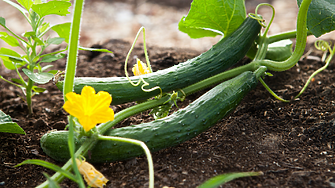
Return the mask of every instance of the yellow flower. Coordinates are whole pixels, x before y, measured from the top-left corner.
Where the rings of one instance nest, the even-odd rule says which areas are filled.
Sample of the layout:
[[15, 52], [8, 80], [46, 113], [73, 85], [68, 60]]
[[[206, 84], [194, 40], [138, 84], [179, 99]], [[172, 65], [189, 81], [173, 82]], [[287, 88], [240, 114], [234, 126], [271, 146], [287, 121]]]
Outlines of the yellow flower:
[[84, 86], [80, 95], [73, 92], [66, 94], [67, 101], [65, 103], [63, 107], [65, 111], [66, 111], [74, 117], [78, 118], [79, 122], [83, 127], [86, 132], [90, 130], [95, 127], [98, 123], [102, 123], [114, 120], [114, 112], [109, 106], [112, 100], [112, 98], [109, 93], [105, 92], [106, 91], [101, 91], [96, 94], [94, 88], [88, 86]]
[[76, 161], [78, 168], [79, 171], [83, 176], [88, 185], [92, 187], [103, 187], [109, 180], [107, 179], [98, 171], [89, 163], [83, 160], [83, 161], [76, 159]]
[[137, 76], [146, 74], [150, 73], [150, 69], [141, 61], [138, 58], [137, 61], [137, 65], [136, 63], [132, 69], [134, 75]]

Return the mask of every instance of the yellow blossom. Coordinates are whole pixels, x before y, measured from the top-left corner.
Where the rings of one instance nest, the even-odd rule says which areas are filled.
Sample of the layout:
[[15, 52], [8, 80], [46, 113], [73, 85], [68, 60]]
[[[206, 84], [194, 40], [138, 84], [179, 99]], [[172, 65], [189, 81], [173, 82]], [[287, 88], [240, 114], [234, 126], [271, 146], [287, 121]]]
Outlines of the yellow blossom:
[[137, 61], [137, 65], [136, 63], [132, 69], [134, 75], [137, 76], [146, 74], [150, 73], [150, 69], [141, 61], [138, 58]]
[[78, 159], [76, 159], [76, 161], [78, 168], [79, 171], [83, 176], [88, 185], [92, 187], [103, 187], [109, 180], [107, 179], [98, 171], [89, 163], [84, 160], [82, 161]]
[[90, 130], [95, 127], [99, 123], [103, 123], [114, 120], [114, 112], [109, 106], [112, 100], [112, 98], [109, 93], [105, 92], [106, 91], [101, 91], [96, 94], [94, 89], [90, 86], [84, 86], [82, 90], [81, 95], [73, 92], [66, 94], [67, 101], [65, 103], [63, 107], [65, 111], [66, 111], [71, 115], [78, 118], [79, 122], [83, 127], [86, 132]]

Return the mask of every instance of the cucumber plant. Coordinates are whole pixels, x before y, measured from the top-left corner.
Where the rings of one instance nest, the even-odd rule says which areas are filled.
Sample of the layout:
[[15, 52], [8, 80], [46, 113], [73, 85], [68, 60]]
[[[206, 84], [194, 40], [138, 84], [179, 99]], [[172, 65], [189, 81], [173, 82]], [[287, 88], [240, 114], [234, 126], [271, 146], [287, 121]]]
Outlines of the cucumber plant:
[[[268, 25], [266, 25], [262, 22], [263, 18], [257, 15], [258, 6], [254, 14], [249, 14], [249, 18], [240, 20], [241, 26], [234, 29], [224, 29], [230, 27], [216, 27], [212, 28], [213, 24], [201, 21], [197, 22], [193, 22], [194, 26], [192, 26], [192, 15], [197, 19], [201, 19], [193, 12], [200, 12], [197, 8], [206, 9], [214, 5], [199, 1], [192, 2], [191, 10], [187, 17], [182, 18], [180, 25], [181, 30], [188, 33], [191, 37], [213, 36], [220, 32], [227, 36], [221, 41], [226, 42], [231, 38], [245, 42], [238, 37], [244, 36], [244, 41], [247, 35], [238, 36], [239, 33], [245, 33], [241, 30], [235, 34], [248, 20], [253, 21], [258, 20], [256, 25], [260, 23], [266, 28], [262, 34], [257, 37], [247, 38], [253, 47], [255, 47], [254, 40], [256, 39], [258, 49], [250, 63], [228, 70], [220, 70], [196, 81], [192, 85], [189, 81], [184, 85], [180, 84], [172, 88], [167, 89], [170, 83], [162, 84], [165, 80], [157, 83], [153, 80], [147, 83], [156, 84], [166, 92], [178, 89], [182, 89], [177, 94], [181, 96], [188, 95], [211, 85], [228, 80], [218, 85], [185, 108], [179, 110], [170, 116], [147, 123], [121, 128], [109, 130], [119, 122], [130, 116], [163, 104], [170, 99], [168, 95], [141, 103], [123, 110], [116, 114], [114, 120], [101, 124], [96, 128], [97, 134], [101, 134], [110, 135], [118, 137], [125, 137], [142, 140], [152, 151], [156, 151], [160, 149], [176, 145], [195, 136], [213, 125], [227, 114], [232, 111], [249, 91], [256, 86], [259, 79], [266, 86], [262, 78], [267, 75], [265, 71], [284, 71], [294, 66], [302, 55], [306, 44], [307, 30], [307, 21], [308, 9], [312, 0], [304, 0], [299, 2], [300, 7], [297, 22], [297, 31], [270, 37], [266, 36], [273, 19], [273, 16]], [[72, 169], [73, 160], [73, 156], [87, 155], [88, 151], [92, 151], [92, 159], [87, 159], [96, 162], [100, 162], [120, 160], [144, 154], [136, 147], [122, 143], [107, 143], [98, 141], [99, 136], [92, 135], [85, 137], [79, 134], [76, 138], [73, 138], [73, 131], [58, 131], [44, 135], [41, 141], [41, 145], [45, 152], [56, 160], [65, 161], [71, 156], [65, 154], [70, 150], [72, 159], [68, 160], [62, 169], [67, 170]], [[294, 36], [297, 40], [295, 50], [289, 58], [277, 59], [266, 59], [269, 44], [276, 41], [289, 38]], [[179, 77], [171, 79], [179, 79], [183, 74], [194, 75], [196, 69], [191, 69], [199, 63], [196, 58], [188, 65], [183, 65], [190, 69], [181, 71], [182, 75], [178, 75], [173, 72], [169, 71], [165, 75], [164, 71], [150, 74], [156, 76], [158, 80], [160, 76], [169, 80], [172, 74]], [[221, 53], [216, 47], [213, 54], [213, 50], [205, 53], [205, 57], [199, 56], [201, 60], [209, 60], [218, 62], [220, 60], [211, 57]], [[74, 154], [74, 145], [67, 147], [67, 140], [76, 139], [78, 150]], [[121, 84], [117, 87], [125, 90], [120, 92], [127, 95], [130, 91], [128, 86], [123, 88], [123, 84]], [[51, 179], [59, 181], [64, 177], [57, 172]], [[244, 3], [244, 0], [236, 1], [236, 7]], [[210, 71], [208, 65], [204, 65], [204, 72]], [[242, 57], [238, 57], [229, 67], [238, 61]], [[131, 98], [124, 101], [139, 100], [136, 98]], [[227, 11], [226, 14], [231, 13], [240, 12], [238, 11]], [[270, 6], [274, 13], [274, 8], [268, 4], [260, 4]], [[180, 71], [175, 66], [172, 70]], [[245, 14], [242, 10], [242, 17], [245, 18]], [[228, 17], [234, 17], [235, 15], [225, 16]], [[219, 48], [226, 49], [223, 45]], [[210, 14], [217, 12], [213, 10]], [[331, 59], [333, 51], [329, 57]], [[246, 49], [243, 56], [247, 53]], [[230, 46], [231, 49], [236, 46]], [[41, 187], [47, 186], [42, 184]], [[232, 23], [230, 19], [228, 23]], [[183, 69], [182, 65], [179, 69]], [[150, 76], [144, 78], [149, 79]], [[219, 45], [220, 41], [215, 47]]]

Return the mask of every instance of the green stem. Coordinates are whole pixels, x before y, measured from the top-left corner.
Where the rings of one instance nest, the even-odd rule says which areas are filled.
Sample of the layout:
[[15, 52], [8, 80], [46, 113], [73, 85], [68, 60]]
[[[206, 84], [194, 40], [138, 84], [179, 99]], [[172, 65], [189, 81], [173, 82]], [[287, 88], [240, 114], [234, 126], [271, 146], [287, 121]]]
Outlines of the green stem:
[[[269, 43], [272, 43], [277, 42], [281, 40], [290, 39], [296, 38], [297, 36], [297, 31], [295, 30], [291, 31], [289, 31], [281, 33], [275, 35], [269, 36]], [[308, 29], [307, 32], [307, 36], [312, 35], [312, 34]]]
[[[26, 101], [27, 103], [29, 116], [33, 114], [32, 102], [31, 98], [32, 100], [32, 88], [34, 84], [34, 83], [29, 77], [28, 82], [28, 84], [26, 88]], [[30, 65], [29, 68], [29, 69], [32, 73], [34, 70], [34, 66]]]
[[301, 57], [303, 54], [306, 46], [307, 30], [307, 14], [309, 6], [312, 0], [303, 0], [300, 6], [300, 7], [297, 19], [297, 25], [296, 42], [296, 46], [294, 51], [291, 57], [286, 60], [281, 62], [277, 62], [269, 60], [262, 60], [254, 61], [253, 63], [265, 66], [270, 70], [275, 71], [284, 71], [289, 69], [295, 65]]
[[71, 114], [68, 119], [69, 123], [69, 131], [68, 142], [69, 150], [71, 157], [71, 159], [73, 167], [73, 171], [75, 172], [77, 182], [76, 180], [76, 182], [80, 188], [85, 188], [85, 185], [82, 178], [80, 173], [78, 169], [76, 161], [77, 155], [75, 155], [75, 151], [74, 134], [74, 118]]
[[69, 44], [68, 56], [67, 60], [65, 77], [64, 82], [64, 87], [63, 91], [64, 101], [66, 101], [66, 94], [73, 91], [73, 87], [75, 74], [76, 70], [77, 58], [78, 51], [79, 39], [80, 28], [82, 11], [83, 11], [84, 0], [75, 0], [74, 10], [73, 17], [71, 25], [71, 29], [69, 39], [70, 37]]
[[100, 140], [116, 141], [129, 143], [137, 145], [143, 148], [144, 151], [147, 157], [148, 162], [149, 174], [149, 188], [154, 188], [154, 168], [152, 158], [150, 151], [144, 142], [138, 140], [126, 138], [110, 136], [103, 136], [99, 135], [98, 138]]

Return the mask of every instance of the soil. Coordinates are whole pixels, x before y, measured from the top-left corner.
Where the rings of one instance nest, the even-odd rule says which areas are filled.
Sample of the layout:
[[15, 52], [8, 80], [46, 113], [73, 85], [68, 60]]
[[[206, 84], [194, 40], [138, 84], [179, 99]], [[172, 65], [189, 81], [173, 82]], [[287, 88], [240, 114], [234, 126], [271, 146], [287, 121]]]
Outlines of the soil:
[[[231, 172], [262, 171], [264, 175], [257, 177], [250, 177], [238, 179], [228, 183], [223, 187], [331, 187], [334, 183], [334, 158], [335, 98], [334, 91], [335, 87], [334, 64], [331, 64], [328, 69], [317, 75], [303, 95], [297, 100], [287, 103], [280, 102], [272, 97], [261, 84], [247, 95], [235, 111], [207, 131], [202, 133], [195, 138], [177, 146], [153, 153], [153, 157], [155, 169], [155, 187], [195, 187], [211, 177], [221, 174]], [[0, 133], [1, 145], [1, 155], [0, 180], [2, 187], [33, 187], [45, 181], [42, 172], [54, 173], [42, 167], [30, 165], [14, 168], [15, 165], [27, 159], [39, 159], [62, 165], [45, 155], [39, 145], [39, 141], [42, 135], [51, 130], [63, 130], [67, 121], [67, 115], [62, 109], [63, 100], [61, 92], [51, 83], [43, 85], [48, 91], [33, 97], [34, 113], [33, 117], [28, 117], [26, 104], [20, 99], [21, 91], [6, 83], [2, 82], [0, 108], [24, 129], [28, 135]], [[102, 77], [123, 75], [123, 64], [126, 53], [130, 47], [130, 43], [115, 39], [102, 44], [93, 46], [109, 49], [114, 52], [112, 55], [104, 53], [80, 52], [77, 70], [77, 76], [91, 76]], [[320, 53], [314, 52], [287, 72], [275, 72], [273, 77], [267, 77], [265, 81], [270, 87], [284, 98], [289, 99], [297, 94], [311, 73], [321, 66]], [[110, 180], [106, 187], [146, 187], [148, 182], [147, 162], [145, 157], [140, 157], [131, 160], [94, 165]], [[149, 54], [154, 70], [163, 69], [196, 56], [200, 53], [190, 50], [170, 48], [158, 48], [149, 44]], [[139, 123], [153, 120], [146, 112], [127, 119], [118, 125]], [[179, 107], [183, 107], [205, 92], [202, 91], [187, 97], [184, 103], [179, 102]], [[65, 66], [65, 58], [54, 63], [55, 69], [64, 70]], [[136, 55], [143, 60], [144, 56], [141, 46], [137, 46], [132, 56]], [[120, 110], [135, 104], [133, 103], [113, 106], [116, 113]], [[1, 66], [1, 74], [6, 78], [17, 77], [11, 72], [6, 72]], [[67, 180], [62, 183], [62, 187], [77, 187], [71, 182]], [[241, 63], [249, 62], [246, 57]]]
[[[189, 187], [193, 188], [210, 178], [223, 173], [236, 172], [261, 171], [265, 175], [242, 178], [229, 182], [221, 187], [335, 187], [334, 149], [335, 143], [335, 87], [334, 60], [328, 68], [316, 76], [314, 80], [300, 98], [289, 103], [283, 103], [273, 98], [261, 84], [249, 93], [233, 113], [220, 121], [212, 128], [192, 139], [175, 147], [165, 149], [152, 154], [155, 170], [155, 187], [161, 187], [165, 186], [179, 188]], [[51, 130], [63, 130], [67, 123], [67, 113], [62, 109], [63, 101], [63, 96], [53, 83], [43, 85], [47, 91], [33, 97], [34, 116], [28, 117], [26, 103], [20, 98], [22, 94], [21, 90], [1, 81], [0, 102], [0, 109], [10, 116], [26, 131], [26, 135], [0, 133], [1, 144], [0, 157], [0, 187], [34, 187], [45, 181], [42, 171], [52, 175], [52, 171], [39, 166], [27, 165], [15, 168], [13, 167], [27, 159], [41, 159], [61, 166], [63, 164], [48, 157], [41, 149], [39, 141], [42, 135]], [[123, 76], [123, 64], [130, 45], [127, 41], [112, 39], [103, 43], [97, 44], [91, 47], [105, 48], [114, 52], [113, 54], [85, 52], [80, 52], [76, 76], [106, 77], [117, 76]], [[296, 95], [305, 83], [311, 73], [323, 65], [320, 52], [314, 51], [306, 58], [300, 61], [296, 66], [285, 72], [273, 72], [274, 77], [266, 77], [265, 81], [273, 90], [285, 99], [289, 99]], [[146, 157], [138, 157], [131, 160], [109, 163], [97, 164], [93, 165], [110, 180], [106, 187], [148, 187], [148, 173]], [[158, 47], [148, 43], [149, 55], [154, 71], [169, 67], [199, 55], [199, 51], [187, 49]], [[128, 118], [117, 127], [154, 120], [147, 112]], [[187, 97], [184, 102], [178, 102], [178, 106], [182, 108], [206, 92], [202, 91]], [[134, 50], [131, 57], [137, 56], [144, 61], [143, 48], [139, 44]], [[0, 66], [0, 75], [6, 78], [18, 78], [13, 72], [9, 72]], [[65, 70], [65, 58], [53, 63], [53, 69]], [[116, 113], [136, 103], [129, 103], [112, 107]], [[60, 185], [64, 187], [77, 187], [73, 182], [66, 180]], [[247, 63], [249, 59], [245, 58], [239, 64]], [[308, 44], [307, 51], [312, 44]]]

